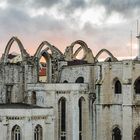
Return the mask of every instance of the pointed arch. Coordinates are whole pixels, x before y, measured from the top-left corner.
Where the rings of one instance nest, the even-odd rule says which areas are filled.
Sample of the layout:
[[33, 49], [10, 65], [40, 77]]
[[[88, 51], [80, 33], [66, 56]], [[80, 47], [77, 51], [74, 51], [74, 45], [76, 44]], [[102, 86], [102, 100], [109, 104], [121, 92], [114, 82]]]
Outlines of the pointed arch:
[[8, 60], [8, 55], [13, 43], [16, 42], [17, 43], [21, 53], [22, 59], [23, 60], [25, 60], [28, 56], [29, 58], [29, 55], [24, 48], [20, 40], [16, 37], [12, 37], [7, 44], [2, 58], [2, 62], [6, 63], [8, 61], [7, 58]]
[[42, 50], [39, 54], [38, 57], [40, 60], [42, 56], [47, 60], [50, 59], [51, 55], [52, 54], [49, 54], [47, 49]]
[[46, 65], [44, 68], [45, 73], [46, 77], [44, 82], [51, 83], [52, 79], [52, 65], [51, 61], [52, 63], [52, 58], [50, 54], [49, 55], [48, 50], [44, 49], [46, 50], [42, 50], [38, 55], [38, 58], [36, 58], [37, 63], [37, 67], [38, 71], [37, 69], [38, 73], [38, 81], [41, 82], [40, 76], [40, 72], [41, 70], [42, 72], [41, 67], [40, 61], [41, 57], [44, 57]]
[[86, 122], [85, 120], [86, 116], [85, 118], [86, 111], [85, 113], [86, 110], [85, 101], [84, 97], [80, 97], [78, 101], [79, 111], [79, 140], [84, 140], [85, 138], [85, 130], [86, 126], [85, 128]]
[[121, 140], [122, 139], [121, 130], [120, 131], [119, 127], [115, 127], [112, 131], [112, 140]]
[[43, 41], [39, 46], [37, 49], [36, 53], [34, 54], [34, 58], [39, 57], [39, 56], [41, 52], [43, 47], [46, 46], [48, 46], [44, 49], [47, 51], [50, 50], [52, 54], [52, 56], [53, 56], [59, 59], [61, 58], [62, 59], [63, 58], [63, 54], [62, 53], [59, 49], [52, 45], [47, 41]]
[[43, 140], [43, 130], [42, 126], [38, 124], [38, 126], [37, 124], [34, 130], [34, 140]]
[[118, 79], [115, 83], [115, 94], [121, 94], [122, 92], [122, 88], [121, 83]]
[[20, 126], [16, 125], [12, 128], [11, 136], [11, 140], [21, 140], [21, 130]]
[[115, 58], [111, 52], [106, 49], [101, 49], [97, 54], [95, 57], [95, 61], [98, 62], [98, 58], [101, 54], [105, 52], [106, 53], [111, 57], [111, 61], [118, 61], [117, 58]]
[[64, 80], [63, 83], [68, 83], [68, 81], [66, 80]]
[[67, 112], [66, 114], [67, 110], [66, 107], [67, 109], [66, 104], [66, 98], [65, 97], [61, 97], [58, 102], [58, 114], [59, 118], [58, 116], [59, 120], [58, 118], [59, 122], [59, 139], [62, 140], [66, 140], [67, 134], [67, 123], [66, 125], [67, 119], [66, 120], [67, 117]]
[[122, 92], [122, 85], [119, 79], [116, 77], [116, 79], [115, 77], [113, 81], [114, 93], [117, 94], [121, 94]]
[[[47, 63], [46, 70], [47, 70], [46, 73], [46, 78], [47, 76], [46, 82], [51, 83], [51, 82], [55, 82], [57, 81], [57, 77], [58, 63], [59, 60], [63, 60], [63, 55], [60, 50], [59, 50], [54, 46], [49, 43], [50, 42], [44, 41], [39, 45], [39, 46], [35, 54], [34, 53], [34, 58], [33, 58], [36, 64], [37, 68], [37, 75], [39, 75], [39, 62], [42, 55], [45, 59]], [[43, 48], [44, 46], [48, 46], [44, 49]]]
[[140, 140], [140, 126], [139, 126], [135, 129], [134, 136], [134, 140]]

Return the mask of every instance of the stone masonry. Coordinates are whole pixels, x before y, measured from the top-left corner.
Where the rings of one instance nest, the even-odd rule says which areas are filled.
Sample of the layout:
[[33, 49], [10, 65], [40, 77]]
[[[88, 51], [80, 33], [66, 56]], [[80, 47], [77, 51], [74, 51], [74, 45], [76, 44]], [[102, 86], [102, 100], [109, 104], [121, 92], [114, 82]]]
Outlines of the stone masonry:
[[[112, 55], [112, 53], [105, 49], [100, 50], [95, 57], [85, 42], [78, 40], [67, 46], [64, 54], [57, 48], [46, 41], [42, 42], [33, 57], [26, 51], [21, 42], [17, 37], [12, 37], [7, 45], [0, 61], [0, 130], [1, 128], [0, 136], [0, 140], [140, 140], [140, 65], [140, 61], [136, 59], [132, 60], [122, 60], [120, 61]], [[8, 59], [9, 52], [12, 46], [13, 42], [16, 42], [20, 49], [22, 61], [11, 63]], [[44, 57], [46, 62], [46, 79], [44, 83], [39, 80], [40, 61], [41, 57]], [[106, 53], [110, 56], [100, 63], [99, 56], [103, 53]], [[82, 58], [78, 59], [78, 54], [83, 51]], [[74, 49], [76, 45], [80, 45], [76, 51]], [[14, 131], [14, 128], [18, 128], [18, 131]], [[41, 131], [36, 132], [36, 128]]]

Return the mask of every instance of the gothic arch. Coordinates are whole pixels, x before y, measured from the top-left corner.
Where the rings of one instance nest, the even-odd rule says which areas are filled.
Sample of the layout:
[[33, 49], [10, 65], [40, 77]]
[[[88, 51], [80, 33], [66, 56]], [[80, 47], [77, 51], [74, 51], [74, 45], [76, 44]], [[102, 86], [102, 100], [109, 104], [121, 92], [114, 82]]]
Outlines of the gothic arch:
[[86, 101], [84, 97], [82, 95], [79, 99], [79, 100], [83, 100]]
[[79, 140], [83, 140], [86, 139], [85, 136], [86, 132], [85, 134], [86, 129], [86, 125], [85, 127], [86, 123], [86, 115], [85, 117], [86, 113], [86, 105], [85, 98], [84, 97], [80, 97], [78, 101], [79, 113]]
[[[41, 51], [38, 56], [38, 61], [37, 59], [38, 62], [38, 64], [41, 58], [41, 57], [45, 57], [44, 58], [46, 62], [46, 82], [51, 83], [52, 79], [52, 62], [51, 64], [52, 57], [51, 56], [46, 49], [42, 51]], [[39, 68], [39, 65], [38, 66]], [[38, 74], [38, 76], [39, 76], [39, 75]]]
[[112, 131], [112, 140], [121, 140], [122, 138], [122, 136], [120, 128], [117, 126], [113, 128]]
[[43, 140], [43, 129], [41, 125], [39, 124], [37, 124], [34, 129], [34, 140]]
[[111, 57], [111, 61], [118, 61], [117, 58], [115, 58], [111, 52], [106, 49], [101, 49], [97, 54], [95, 57], [95, 61], [98, 62], [98, 58], [101, 54], [105, 52], [106, 53]]
[[58, 127], [59, 133], [59, 139], [62, 140], [66, 140], [67, 134], [67, 122], [66, 124], [67, 120], [67, 111], [66, 98], [65, 97], [61, 97], [58, 102], [58, 115], [59, 129]]
[[86, 101], [84, 97], [82, 95], [78, 100], [78, 104], [79, 106], [79, 101], [84, 102], [82, 103], [86, 104]]
[[22, 59], [23, 60], [25, 60], [28, 56], [29, 58], [29, 55], [24, 48], [20, 40], [16, 37], [12, 37], [7, 44], [2, 58], [2, 62], [6, 63], [7, 61], [8, 55], [10, 50], [13, 43], [16, 42], [17, 43], [21, 53]]
[[66, 103], [67, 101], [67, 99], [63, 96], [59, 98], [58, 103], [59, 105], [60, 103], [61, 100], [65, 100]]
[[[58, 77], [57, 75], [58, 63], [59, 60], [63, 60], [63, 55], [60, 50], [56, 48], [56, 47], [52, 45], [48, 42], [47, 41], [43, 41], [39, 46], [35, 54], [34, 55], [34, 60], [37, 65], [39, 64], [39, 61], [42, 55], [45, 59], [46, 59], [48, 63], [47, 64], [48, 71], [47, 72], [48, 81], [46, 82], [56, 82]], [[46, 46], [46, 47], [44, 50], [43, 47]]]
[[114, 93], [117, 94], [121, 94], [122, 92], [122, 85], [120, 80], [116, 77], [115, 79], [114, 77], [113, 83]]
[[115, 83], [115, 94], [121, 94], [122, 92], [122, 86], [120, 81], [118, 79]]
[[13, 127], [11, 133], [11, 139], [14, 140], [21, 140], [21, 130], [20, 126], [16, 125], [14, 126]]
[[40, 54], [42, 49], [45, 45], [47, 46], [45, 50], [47, 50], [45, 51], [51, 50], [51, 51], [52, 55], [51, 53], [52, 57], [54, 57], [58, 59], [62, 59], [63, 57], [63, 55], [61, 51], [54, 46], [49, 43], [50, 42], [44, 41], [39, 45], [39, 46], [35, 54], [34, 53], [34, 58], [39, 57]]
[[[94, 63], [94, 57], [90, 48], [89, 49], [87, 45], [84, 41], [80, 40], [76, 40], [76, 41], [71, 44], [71, 45], [66, 48], [64, 55], [65, 55], [65, 59], [68, 61], [77, 60], [77, 58], [76, 58], [78, 54], [82, 49], [83, 51], [83, 58], [82, 56], [81, 60], [84, 60], [90, 63]], [[75, 44], [76, 46], [77, 44], [81, 46], [74, 52], [73, 47], [74, 49]]]

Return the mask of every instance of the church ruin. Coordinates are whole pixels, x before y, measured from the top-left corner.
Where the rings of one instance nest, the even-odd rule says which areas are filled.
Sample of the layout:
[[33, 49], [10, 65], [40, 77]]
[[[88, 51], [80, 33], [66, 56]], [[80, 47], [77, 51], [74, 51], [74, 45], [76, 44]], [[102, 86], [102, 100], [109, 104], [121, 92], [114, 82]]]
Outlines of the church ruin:
[[[39, 46], [34, 56], [31, 56], [25, 49], [20, 40], [16, 37], [12, 37], [7, 45], [0, 61], [0, 136], [0, 140], [133, 140], [140, 140], [140, 66], [140, 62], [138, 59], [132, 60], [123, 60], [119, 61], [112, 53], [105, 49], [100, 50], [95, 56], [85, 42], [78, 40], [74, 42], [66, 48], [64, 54], [57, 48], [46, 41], [42, 42]], [[21, 57], [20, 61], [11, 62], [8, 58], [11, 47], [14, 42], [16, 42], [21, 52]], [[102, 62], [99, 62], [98, 58], [103, 53], [107, 53], [109, 57]], [[41, 68], [40, 60], [43, 56], [45, 63]], [[79, 60], [77, 56], [83, 50], [83, 56]], [[76, 45], [80, 46], [74, 51]], [[43, 71], [40, 70], [44, 67]]]

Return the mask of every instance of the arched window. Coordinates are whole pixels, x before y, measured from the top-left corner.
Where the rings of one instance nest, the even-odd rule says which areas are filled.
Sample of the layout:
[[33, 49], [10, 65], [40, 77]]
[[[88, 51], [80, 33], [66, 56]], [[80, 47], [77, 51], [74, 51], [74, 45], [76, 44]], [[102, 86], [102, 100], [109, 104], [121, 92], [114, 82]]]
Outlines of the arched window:
[[135, 81], [134, 85], [134, 89], [136, 94], [140, 94], [140, 77]]
[[75, 82], [76, 83], [84, 83], [84, 78], [82, 77], [78, 77]]
[[84, 116], [85, 112], [85, 100], [82, 96], [79, 100], [78, 104], [79, 106], [79, 140], [84, 140], [85, 139], [84, 136], [84, 128], [85, 124], [84, 120], [85, 120]]
[[[35, 54], [34, 53], [34, 58], [37, 68], [36, 66], [36, 71], [38, 75], [38, 81], [41, 82], [45, 82], [49, 83], [53, 82], [57, 82], [57, 80], [58, 80], [56, 75], [57, 75], [58, 64], [58, 60], [61, 60], [63, 57], [63, 53], [58, 49], [54, 46], [49, 43], [50, 42], [44, 41], [39, 45], [39, 46]], [[44, 59], [44, 60], [41, 60], [41, 58]], [[40, 62], [42, 61], [42, 63]]]
[[51, 56], [48, 52], [44, 51], [42, 51], [40, 55], [40, 58], [38, 60], [38, 75], [39, 77], [38, 78], [39, 82], [44, 82], [51, 83], [51, 81], [52, 75], [51, 77], [52, 73], [52, 67], [51, 60]]
[[19, 126], [17, 125], [15, 125], [12, 129], [12, 135], [11, 136], [12, 140], [21, 140], [21, 130]]
[[134, 135], [134, 140], [140, 140], [140, 126], [135, 130]]
[[68, 83], [68, 81], [66, 80], [64, 80], [63, 83]]
[[36, 104], [36, 92], [34, 91], [33, 90], [31, 100], [32, 104]]
[[42, 127], [39, 125], [37, 125], [34, 130], [34, 140], [43, 140], [42, 135], [43, 137], [42, 132]]
[[121, 138], [122, 138], [120, 129], [117, 127], [115, 127], [112, 132], [112, 140], [121, 140]]
[[61, 98], [59, 101], [59, 139], [62, 140], [66, 140], [66, 99], [65, 98]]
[[119, 80], [116, 80], [115, 83], [115, 92], [114, 90], [115, 94], [121, 94], [122, 92], [122, 88], [121, 84]]

